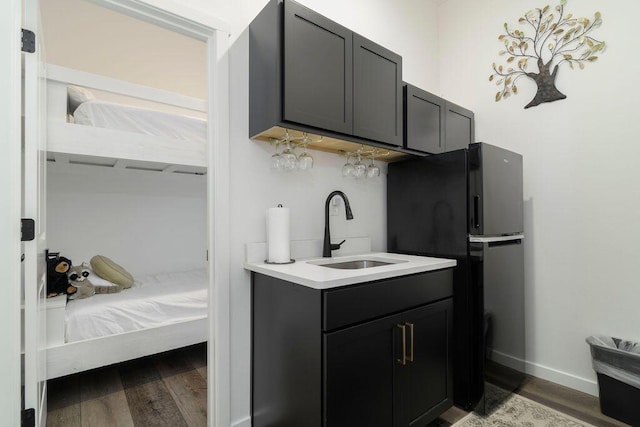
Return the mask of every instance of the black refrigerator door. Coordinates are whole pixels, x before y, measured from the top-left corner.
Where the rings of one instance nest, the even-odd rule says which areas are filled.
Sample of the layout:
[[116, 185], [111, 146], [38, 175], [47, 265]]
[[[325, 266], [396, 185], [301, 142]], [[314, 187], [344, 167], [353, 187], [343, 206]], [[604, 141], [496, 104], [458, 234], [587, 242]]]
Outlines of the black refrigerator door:
[[469, 235], [499, 236], [516, 234], [523, 232], [523, 180], [522, 167], [523, 163], [521, 155], [507, 150], [484, 143], [470, 144], [469, 153]]
[[467, 150], [459, 150], [451, 152], [390, 164], [388, 169], [387, 186], [387, 214], [388, 248], [390, 252], [447, 257], [467, 256]]
[[485, 371], [486, 379], [508, 390], [515, 390], [521, 383], [524, 378], [525, 366], [525, 316], [524, 293], [524, 263], [522, 235], [518, 235], [510, 240], [495, 238], [471, 238], [470, 244], [474, 274], [473, 280], [478, 284], [484, 295], [485, 337]]

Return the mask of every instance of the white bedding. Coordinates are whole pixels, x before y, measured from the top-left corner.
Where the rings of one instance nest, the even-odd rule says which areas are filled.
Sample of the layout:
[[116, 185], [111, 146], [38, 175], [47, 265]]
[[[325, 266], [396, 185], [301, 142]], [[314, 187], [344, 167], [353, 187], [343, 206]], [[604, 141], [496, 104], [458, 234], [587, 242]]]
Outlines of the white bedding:
[[91, 100], [81, 103], [73, 114], [74, 123], [84, 125], [141, 133], [156, 136], [163, 136], [181, 140], [205, 143], [207, 124], [206, 120], [198, 118], [184, 116], [97, 100]]
[[131, 288], [112, 294], [100, 294], [84, 299], [68, 301], [65, 312], [65, 342], [71, 342], [170, 324], [207, 317], [208, 297], [207, 299], [208, 279], [208, 272], [204, 269], [175, 273], [166, 273], [142, 277], [136, 280]]

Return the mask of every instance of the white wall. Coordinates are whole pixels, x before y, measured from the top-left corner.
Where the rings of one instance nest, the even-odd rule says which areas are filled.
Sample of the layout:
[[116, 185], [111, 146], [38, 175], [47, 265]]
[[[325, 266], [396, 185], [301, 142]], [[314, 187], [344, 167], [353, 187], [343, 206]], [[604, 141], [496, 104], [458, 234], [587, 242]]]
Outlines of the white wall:
[[[299, 0], [298, 2], [352, 30], [403, 56], [403, 74], [404, 80], [429, 90], [437, 91], [437, 44], [436, 40], [437, 22], [436, 3], [443, 0], [350, 0], [346, 1], [336, 0]], [[238, 38], [251, 21], [266, 4], [268, 0], [189, 0], [188, 4], [194, 8], [203, 10], [227, 22], [230, 29], [232, 41]], [[151, 4], [155, 0], [146, 0]]]
[[514, 150], [524, 155], [527, 356], [530, 371], [539, 376], [592, 393], [597, 392], [588, 347], [583, 340], [591, 334], [604, 334], [640, 340], [639, 288], [637, 277], [637, 242], [640, 238], [640, 171], [636, 163], [640, 155], [638, 109], [640, 62], [635, 54], [640, 48], [635, 22], [640, 13], [640, 3], [633, 0], [610, 2], [587, 0], [567, 2], [566, 10], [577, 16], [592, 16], [598, 10], [602, 13], [603, 25], [593, 35], [606, 41], [609, 47], [596, 63], [587, 65], [584, 71], [561, 68], [556, 83], [567, 99], [523, 110], [535, 93], [535, 84], [519, 84], [519, 95], [497, 103], [493, 100], [498, 87], [488, 81], [492, 62], [499, 60], [498, 51], [503, 47], [497, 39], [506, 21], [512, 26], [525, 11], [546, 5], [532, 0], [517, 2], [502, 0], [478, 2], [448, 0], [439, 7], [440, 43], [439, 54], [441, 95], [473, 110], [476, 115], [476, 139]]
[[49, 249], [71, 259], [75, 266], [88, 261], [95, 255], [103, 255], [112, 259], [136, 276], [161, 272], [182, 271], [197, 268], [206, 268], [206, 178], [202, 176], [106, 168], [77, 165], [50, 166], [48, 175], [47, 212]]
[[206, 43], [99, 6], [87, 0], [40, 0], [47, 62], [53, 64], [111, 77], [201, 98], [206, 98], [207, 79], [206, 74]]

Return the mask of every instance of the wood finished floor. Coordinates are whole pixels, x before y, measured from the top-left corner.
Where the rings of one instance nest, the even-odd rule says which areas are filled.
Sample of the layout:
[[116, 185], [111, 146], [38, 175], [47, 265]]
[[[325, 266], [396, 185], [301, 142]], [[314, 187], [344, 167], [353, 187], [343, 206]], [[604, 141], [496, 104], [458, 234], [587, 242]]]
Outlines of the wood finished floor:
[[[598, 427], [620, 427], [628, 425], [602, 414], [600, 411], [598, 398], [536, 377], [528, 376], [515, 393], [578, 419]], [[453, 407], [446, 412], [437, 420], [428, 427], [443, 427], [450, 426], [467, 415], [466, 411]]]
[[[97, 427], [128, 426], [205, 426], [207, 415], [207, 385], [206, 344], [201, 344], [108, 367], [49, 381], [48, 386], [48, 427], [67, 427], [88, 426]], [[596, 397], [541, 379], [528, 376], [517, 393], [525, 397], [598, 427], [617, 427], [626, 425], [602, 414]], [[447, 427], [463, 418], [468, 413], [454, 406], [428, 427]]]
[[66, 427], [165, 426], [169, 427], [194, 426], [206, 426], [207, 414], [207, 385], [206, 344], [193, 346], [49, 381], [48, 386], [48, 403], [47, 426], [54, 427]]

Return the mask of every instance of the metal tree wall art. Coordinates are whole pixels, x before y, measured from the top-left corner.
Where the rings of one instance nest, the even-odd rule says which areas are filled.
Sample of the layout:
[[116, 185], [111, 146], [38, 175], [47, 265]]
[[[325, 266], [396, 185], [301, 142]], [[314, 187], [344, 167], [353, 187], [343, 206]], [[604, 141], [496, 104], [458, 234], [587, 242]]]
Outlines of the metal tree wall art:
[[[517, 29], [504, 24], [505, 33], [499, 35], [498, 39], [504, 43], [505, 49], [498, 54], [506, 57], [506, 65], [493, 65], [494, 73], [489, 77], [489, 81], [493, 81], [502, 88], [496, 94], [496, 102], [518, 93], [517, 81], [524, 76], [531, 79], [537, 84], [537, 91], [534, 97], [524, 108], [529, 108], [545, 102], [551, 102], [567, 98], [557, 88], [555, 84], [559, 68], [565, 64], [572, 68], [584, 69], [586, 63], [594, 62], [598, 59], [597, 55], [605, 50], [605, 42], [595, 38], [590, 34], [602, 24], [601, 12], [595, 12], [594, 18], [574, 18], [572, 14], [565, 14], [566, 0], [561, 0], [559, 5], [553, 8], [548, 5], [541, 9], [537, 8], [526, 13], [518, 21], [522, 29]], [[537, 67], [537, 71], [533, 71], [532, 67]]]

